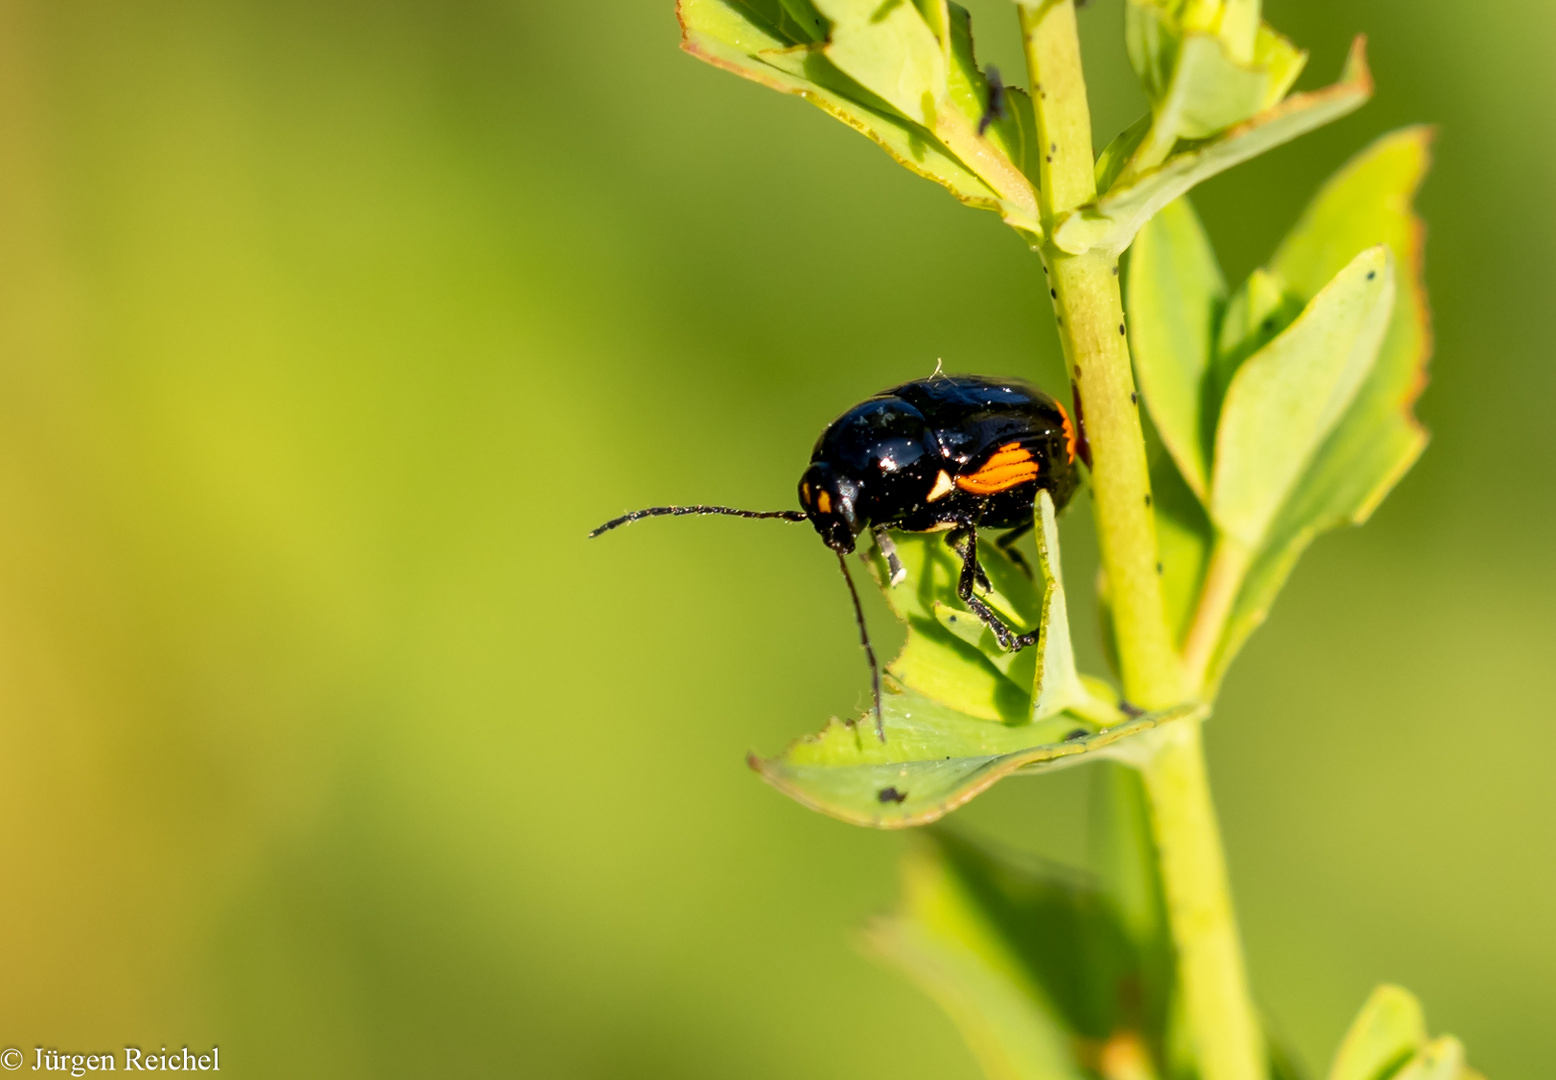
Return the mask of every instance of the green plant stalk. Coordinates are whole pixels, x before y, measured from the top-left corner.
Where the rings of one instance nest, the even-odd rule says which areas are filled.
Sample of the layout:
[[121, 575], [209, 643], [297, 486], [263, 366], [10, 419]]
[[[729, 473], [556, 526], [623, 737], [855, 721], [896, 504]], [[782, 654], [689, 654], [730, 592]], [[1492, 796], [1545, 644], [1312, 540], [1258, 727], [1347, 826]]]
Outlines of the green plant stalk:
[[1218, 823], [1210, 795], [1200, 722], [1172, 726], [1152, 757], [1141, 769], [1157, 847], [1165, 902], [1178, 963], [1178, 979], [1200, 1075], [1206, 1080], [1264, 1080], [1268, 1075], [1263, 1037], [1247, 984], [1246, 969], [1234, 912]]
[[1252, 554], [1242, 542], [1223, 534], [1218, 537], [1208, 566], [1199, 604], [1184, 643], [1183, 656], [1186, 679], [1194, 693], [1202, 694], [1207, 674], [1225, 629], [1231, 610], [1251, 563]]
[[[1098, 251], [1074, 256], [1047, 244], [1043, 250], [1058, 327], [1092, 455], [1091, 486], [1101, 559], [1106, 578], [1125, 694], [1135, 703], [1152, 708], [1174, 705], [1186, 696], [1183, 674], [1164, 615], [1147, 460], [1127, 342], [1116, 261]], [[1167, 912], [1176, 951], [1186, 1018], [1203, 1080], [1262, 1080], [1266, 1073], [1260, 1030], [1250, 998], [1220, 837], [1209, 791], [1199, 725], [1191, 722], [1177, 737], [1167, 739], [1141, 768], [1150, 807]], [[1090, 119], [1072, 0], [1051, 0], [1019, 9], [1043, 156], [1040, 171], [1040, 201], [1048, 236], [1057, 217], [1096, 199]]]
[[[1091, 487], [1101, 552], [1119, 648], [1125, 694], [1135, 704], [1149, 708], [1169, 707], [1182, 701], [1180, 664], [1165, 620], [1147, 462], [1125, 329], [1117, 261], [1099, 251], [1074, 256], [1046, 243], [1042, 251], [1067, 366], [1081, 411], [1077, 419], [1091, 448]], [[1041, 6], [1020, 8], [1043, 160], [1040, 164], [1040, 204], [1049, 236], [1057, 217], [1096, 199], [1090, 119], [1072, 0], [1051, 0]]]

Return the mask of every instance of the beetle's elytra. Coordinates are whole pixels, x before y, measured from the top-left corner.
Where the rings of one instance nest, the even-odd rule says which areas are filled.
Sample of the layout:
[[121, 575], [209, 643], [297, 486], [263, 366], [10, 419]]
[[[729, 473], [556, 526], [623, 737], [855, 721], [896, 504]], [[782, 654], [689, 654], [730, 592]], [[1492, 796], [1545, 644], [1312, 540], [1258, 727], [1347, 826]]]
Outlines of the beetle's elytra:
[[947, 541], [963, 560], [957, 595], [990, 629], [1003, 648], [1014, 651], [1034, 643], [1037, 634], [1012, 631], [975, 593], [989, 587], [976, 557], [979, 528], [1007, 530], [996, 544], [1024, 564], [1010, 544], [1032, 527], [1037, 492], [1048, 490], [1057, 510], [1065, 506], [1078, 486], [1077, 431], [1060, 402], [1023, 380], [969, 375], [937, 375], [884, 390], [844, 413], [821, 433], [798, 487], [801, 511], [751, 511], [704, 505], [650, 507], [621, 516], [592, 531], [592, 537], [644, 517], [710, 513], [809, 522], [837, 556], [851, 591], [861, 636], [872, 670], [877, 732], [884, 741], [878, 667], [844, 557], [855, 549], [860, 534], [869, 531], [897, 584], [903, 572], [887, 530], [912, 532], [947, 531]]

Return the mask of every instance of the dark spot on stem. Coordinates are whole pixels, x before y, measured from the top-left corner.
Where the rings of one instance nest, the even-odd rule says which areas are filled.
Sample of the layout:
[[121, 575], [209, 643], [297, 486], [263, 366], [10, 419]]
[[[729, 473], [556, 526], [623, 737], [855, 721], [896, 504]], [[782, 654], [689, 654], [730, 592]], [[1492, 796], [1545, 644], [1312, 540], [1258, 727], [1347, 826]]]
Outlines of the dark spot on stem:
[[1051, 297], [1057, 299], [1057, 294], [1056, 289], [1051, 288], [1050, 291]]
[[1136, 391], [1131, 391], [1131, 402], [1134, 406], [1138, 404], [1138, 395]]
[[880, 790], [878, 794], [878, 800], [883, 804], [890, 802], [898, 804], [902, 803], [907, 797], [907, 793], [898, 791], [898, 789], [892, 786]]
[[1119, 709], [1126, 715], [1132, 718], [1137, 718], [1145, 714], [1145, 710], [1133, 704], [1126, 700], [1119, 701]]
[[1125, 333], [1125, 327], [1124, 323], [1119, 323], [1119, 331], [1122, 337]]
[[1076, 728], [1068, 733], [1064, 738], [1063, 742], [1069, 742], [1086, 737], [1089, 733], [1085, 728]]
[[1152, 496], [1150, 493], [1146, 493], [1144, 497], [1144, 502], [1146, 507], [1152, 507]]

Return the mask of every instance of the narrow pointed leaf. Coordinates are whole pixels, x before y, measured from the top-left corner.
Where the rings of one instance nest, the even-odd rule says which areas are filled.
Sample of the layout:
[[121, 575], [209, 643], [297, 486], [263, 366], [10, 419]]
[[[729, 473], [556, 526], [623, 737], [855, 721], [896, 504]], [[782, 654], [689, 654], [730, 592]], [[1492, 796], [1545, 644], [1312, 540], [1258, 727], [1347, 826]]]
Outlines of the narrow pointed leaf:
[[1253, 552], [1260, 550], [1270, 524], [1320, 445], [1344, 413], [1375, 360], [1388, 325], [1394, 298], [1393, 260], [1389, 249], [1381, 244], [1360, 254], [1326, 286], [1288, 329], [1242, 365], [1228, 389], [1217, 431], [1211, 490], [1211, 515], [1218, 528]]
[[1084, 715], [1093, 711], [1097, 704], [1078, 673], [1069, 628], [1066, 597], [1063, 583], [1056, 515], [1051, 495], [1045, 490], [1039, 492], [1036, 538], [1040, 572], [1045, 581], [1039, 639], [1033, 650], [1035, 656], [1033, 721], [1042, 721], [1069, 709]]
[[1271, 265], [1296, 295], [1310, 295], [1360, 251], [1377, 243], [1387, 244], [1395, 255], [1397, 297], [1390, 323], [1374, 367], [1342, 420], [1328, 437], [1272, 527], [1266, 549], [1257, 556], [1235, 604], [1216, 664], [1219, 672], [1266, 615], [1273, 599], [1305, 547], [1318, 533], [1339, 525], [1364, 521], [1421, 454], [1428, 436], [1413, 414], [1413, 404], [1425, 385], [1432, 344], [1429, 312], [1423, 279], [1424, 229], [1411, 204], [1430, 162], [1431, 129], [1413, 126], [1382, 137], [1346, 165], [1322, 189], [1282, 245]]
[[1226, 297], [1226, 284], [1210, 243], [1187, 198], [1169, 204], [1139, 233], [1130, 258], [1127, 281], [1129, 325], [1133, 328], [1131, 344], [1137, 378], [1154, 426], [1188, 486], [1203, 502], [1208, 500], [1214, 412], [1207, 417], [1205, 385], [1213, 357], [1215, 320]]
[[1443, 1036], [1429, 1043], [1397, 1073], [1389, 1080], [1462, 1080], [1466, 1071], [1465, 1052], [1462, 1042], [1451, 1036]]
[[1414, 127], [1382, 137], [1327, 185], [1276, 254], [1271, 266], [1301, 295], [1315, 288], [1315, 280], [1346, 257], [1347, 251], [1379, 243], [1390, 246], [1400, 272], [1399, 295], [1378, 362], [1349, 413], [1324, 448], [1294, 510], [1323, 528], [1364, 520], [1425, 446], [1426, 435], [1411, 409], [1425, 382], [1425, 367], [1430, 351], [1430, 323], [1422, 274], [1424, 230], [1410, 208], [1412, 200], [1429, 164], [1430, 128]]
[[1294, 95], [1220, 135], [1176, 153], [1159, 166], [1134, 176], [1128, 174], [1096, 203], [1065, 215], [1054, 228], [1053, 241], [1063, 250], [1077, 254], [1096, 249], [1115, 254], [1125, 249], [1152, 215], [1202, 181], [1248, 159], [1352, 112], [1372, 94], [1372, 80], [1366, 65], [1363, 39], [1357, 38], [1340, 81], [1324, 90]]
[[1108, 191], [1129, 164], [1132, 157], [1152, 128], [1152, 116], [1148, 113], [1111, 140], [1098, 156], [1095, 168], [1095, 188], [1100, 192]]
[[1423, 1011], [1415, 996], [1399, 986], [1385, 984], [1376, 988], [1369, 997], [1343, 1039], [1328, 1073], [1328, 1080], [1378, 1080], [1389, 1075], [1417, 1053], [1427, 1042], [1427, 1030]]
[[913, 850], [904, 860], [904, 897], [897, 913], [873, 920], [866, 928], [863, 939], [870, 950], [902, 972], [947, 1012], [987, 1076], [1001, 1080], [1079, 1080], [1084, 1074], [1070, 1056], [1072, 1038], [1025, 969], [1011, 935], [991, 915], [937, 844]]
[[1103, 758], [1126, 759], [1139, 737], [1163, 725], [1198, 714], [1189, 706], [1125, 720], [1105, 729], [1067, 712], [1040, 722], [1008, 725], [968, 716], [913, 691], [893, 686], [884, 699], [886, 743], [877, 740], [868, 718], [859, 722], [832, 721], [821, 733], [795, 741], [782, 755], [771, 759], [749, 758], [750, 763], [768, 782], [806, 806], [854, 824], [882, 828], [899, 828], [926, 824], [959, 807], [1002, 778], [1016, 772], [1037, 772]]

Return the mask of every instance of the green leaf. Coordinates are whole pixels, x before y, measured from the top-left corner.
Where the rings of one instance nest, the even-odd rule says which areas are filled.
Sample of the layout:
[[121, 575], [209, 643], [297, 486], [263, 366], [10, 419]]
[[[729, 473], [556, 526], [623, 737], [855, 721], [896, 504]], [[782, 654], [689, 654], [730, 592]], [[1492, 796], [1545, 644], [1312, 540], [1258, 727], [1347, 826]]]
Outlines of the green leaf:
[[1226, 284], [1211, 245], [1187, 198], [1168, 204], [1141, 231], [1131, 252], [1127, 278], [1127, 304], [1136, 376], [1154, 425], [1188, 487], [1203, 501], [1207, 501], [1215, 411], [1207, 408], [1206, 381], [1212, 358], [1215, 322], [1226, 297]]
[[1452, 1036], [1443, 1036], [1427, 1045], [1394, 1076], [1391, 1080], [1459, 1080], [1466, 1072], [1465, 1052], [1462, 1043]]
[[[1039, 638], [1033, 650], [1035, 654], [1033, 721], [1043, 721], [1067, 709], [1082, 715], [1098, 716], [1097, 703], [1078, 673], [1069, 629], [1067, 605], [1062, 578], [1059, 543], [1055, 509], [1050, 493], [1043, 489], [1038, 496], [1036, 540], [1040, 572], [1045, 580]], [[1115, 705], [1107, 711], [1117, 711]]]
[[938, 102], [946, 96], [946, 57], [935, 35], [916, 5], [904, 0], [813, 0], [818, 11], [833, 24], [824, 55], [842, 72], [892, 106], [902, 116], [932, 130]]
[[1256, 268], [1227, 302], [1217, 340], [1211, 376], [1206, 386], [1207, 412], [1211, 417], [1218, 416], [1227, 387], [1244, 361], [1279, 335], [1301, 314], [1307, 298], [1292, 292], [1278, 274], [1264, 268]]
[[1318, 533], [1345, 523], [1361, 524], [1421, 454], [1428, 437], [1411, 410], [1424, 385], [1431, 348], [1430, 320], [1422, 273], [1425, 231], [1412, 209], [1412, 200], [1430, 163], [1431, 129], [1413, 126], [1383, 136], [1346, 165], [1322, 189], [1282, 245], [1270, 265], [1297, 297], [1309, 296], [1360, 251], [1381, 242], [1393, 251], [1397, 272], [1397, 299], [1378, 358], [1350, 407], [1324, 443], [1274, 523], [1265, 549], [1257, 556], [1234, 605], [1220, 649], [1217, 670], [1221, 672], [1250, 633], [1263, 621], [1274, 597], [1304, 549]]
[[1126, 173], [1100, 200], [1060, 217], [1053, 230], [1052, 241], [1064, 251], [1076, 254], [1099, 249], [1114, 255], [1123, 251], [1152, 216], [1203, 180], [1355, 110], [1372, 94], [1372, 80], [1365, 61], [1364, 42], [1356, 39], [1339, 82], [1323, 90], [1294, 95], [1210, 140], [1192, 144], [1157, 166], [1139, 174]]
[[1021, 168], [1036, 141], [1030, 101], [1014, 90], [1007, 97], [1009, 115], [981, 137], [976, 129], [987, 100], [987, 83], [973, 61], [964, 11], [960, 31], [952, 8], [929, 2], [828, 0], [678, 0], [684, 50], [709, 63], [785, 93], [796, 94], [874, 140], [898, 162], [918, 174], [943, 185], [964, 204], [995, 211], [1034, 244], [1041, 239], [1035, 186]]
[[1250, 61], [1235, 59], [1233, 46], [1221, 34], [1189, 29], [1181, 24], [1177, 13], [1151, 0], [1131, 0], [1126, 9], [1126, 47], [1150, 100], [1154, 117], [1151, 131], [1133, 167], [1141, 170], [1158, 164], [1180, 139], [1206, 139], [1280, 103], [1304, 65], [1307, 55], [1265, 24], [1259, 25]]
[[1186, 706], [1134, 718], [1103, 728], [1069, 713], [1014, 726], [968, 716], [912, 690], [889, 683], [883, 701], [886, 742], [878, 741], [869, 722], [832, 721], [820, 734], [799, 739], [778, 757], [764, 760], [751, 756], [748, 763], [770, 783], [808, 807], [854, 824], [880, 828], [899, 828], [927, 824], [956, 809], [1004, 777], [1017, 772], [1038, 772], [1101, 758], [1131, 759], [1134, 739], [1162, 725], [1198, 715], [1197, 707]]
[[[976, 63], [970, 17], [967, 9], [955, 4], [948, 4], [950, 69], [947, 100], [975, 130], [983, 118], [989, 101], [989, 79]], [[985, 138], [1037, 188], [1041, 156], [1035, 114], [1030, 97], [1019, 87], [1007, 86], [1005, 90], [1006, 116], [991, 120]]]
[[[908, 638], [902, 651], [886, 668], [899, 683], [973, 717], [1019, 724], [1030, 718], [1036, 655], [1031, 649], [1012, 654], [1000, 649], [991, 632], [955, 598], [962, 561], [944, 541], [944, 534], [904, 534], [896, 536], [895, 547], [907, 576], [902, 585], [887, 588], [888, 570], [877, 551], [870, 564], [891, 608], [908, 627]], [[982, 598], [1009, 623], [1023, 630], [1040, 624], [1044, 600], [1032, 582], [993, 544], [980, 544], [979, 559], [995, 590]]]
[[1203, 505], [1184, 479], [1165, 448], [1158, 447], [1151, 460], [1150, 470], [1158, 554], [1163, 566], [1162, 583], [1164, 614], [1175, 640], [1181, 642], [1188, 629], [1197, 605], [1215, 537], [1214, 528]]
[[962, 562], [940, 534], [895, 534], [894, 547], [906, 575], [893, 587], [885, 557], [877, 550], [867, 560], [893, 610], [908, 626], [907, 642], [887, 669], [882, 705], [885, 742], [878, 740], [869, 721], [832, 721], [819, 734], [797, 740], [778, 758], [748, 760], [764, 778], [805, 805], [853, 823], [888, 829], [932, 822], [1014, 771], [1034, 772], [1106, 757], [1133, 762], [1149, 750], [1137, 738], [1169, 722], [1199, 715], [1194, 705], [1143, 716], [1126, 714], [1110, 686], [1076, 673], [1065, 604], [1052, 497], [1040, 492], [1036, 517], [1041, 590], [995, 544], [980, 545], [979, 558], [992, 588], [981, 598], [1013, 627], [1041, 627], [1037, 644], [1014, 655], [1004, 651], [955, 594]]
[[1227, 392], [1217, 430], [1211, 489], [1211, 515], [1219, 530], [1251, 552], [1260, 550], [1272, 521], [1322, 442], [1343, 415], [1375, 361], [1388, 325], [1394, 299], [1393, 257], [1386, 245], [1378, 245], [1361, 253], [1314, 297], [1294, 323], [1240, 367]]
[[1421, 1005], [1412, 994], [1400, 987], [1386, 984], [1375, 988], [1343, 1039], [1328, 1073], [1328, 1080], [1483, 1080], [1480, 1074], [1467, 1065], [1463, 1043], [1449, 1035], [1430, 1040]]
[[904, 973], [943, 1008], [957, 1026], [987, 1076], [1001, 1080], [1078, 1080], [1085, 1075], [1071, 1058], [1072, 1038], [1017, 948], [1015, 939], [985, 903], [986, 892], [970, 881], [966, 869], [949, 855], [950, 847], [961, 843], [941, 836], [910, 851], [903, 862], [903, 896], [897, 913], [871, 921], [864, 933], [865, 946]]
[[1408, 991], [1398, 986], [1385, 984], [1375, 988], [1342, 1041], [1329, 1071], [1328, 1080], [1382, 1080], [1414, 1056], [1427, 1040], [1427, 1030], [1422, 1009], [1417, 999]]
[[1088, 683], [1076, 670], [1060, 566], [1056, 517], [1050, 495], [1040, 491], [1037, 508], [1038, 569], [1044, 583], [1041, 590], [994, 544], [980, 544], [980, 561], [994, 589], [982, 598], [1007, 624], [1020, 631], [1037, 626], [1040, 638], [1034, 647], [1011, 653], [1000, 647], [992, 632], [955, 597], [962, 562], [938, 533], [901, 535], [894, 544], [906, 577], [903, 586], [886, 587], [889, 571], [878, 551], [869, 564], [895, 613], [907, 624], [910, 634], [902, 652], [887, 667], [899, 683], [971, 716], [1014, 723], [1045, 718], [1066, 710], [1104, 724], [1118, 718], [1117, 696]]
[[1091, 790], [1091, 811], [1088, 844], [1091, 865], [1097, 872], [1098, 882], [1135, 953], [1138, 972], [1138, 1023], [1157, 1040], [1164, 1041], [1175, 976], [1175, 956], [1169, 928], [1160, 875], [1159, 855], [1152, 830], [1148, 802], [1139, 772], [1110, 762], [1096, 770]]
[[1099, 155], [1094, 170], [1096, 191], [1107, 192], [1129, 164], [1132, 157], [1152, 128], [1152, 116], [1148, 113], [1123, 131], [1107, 144]]

